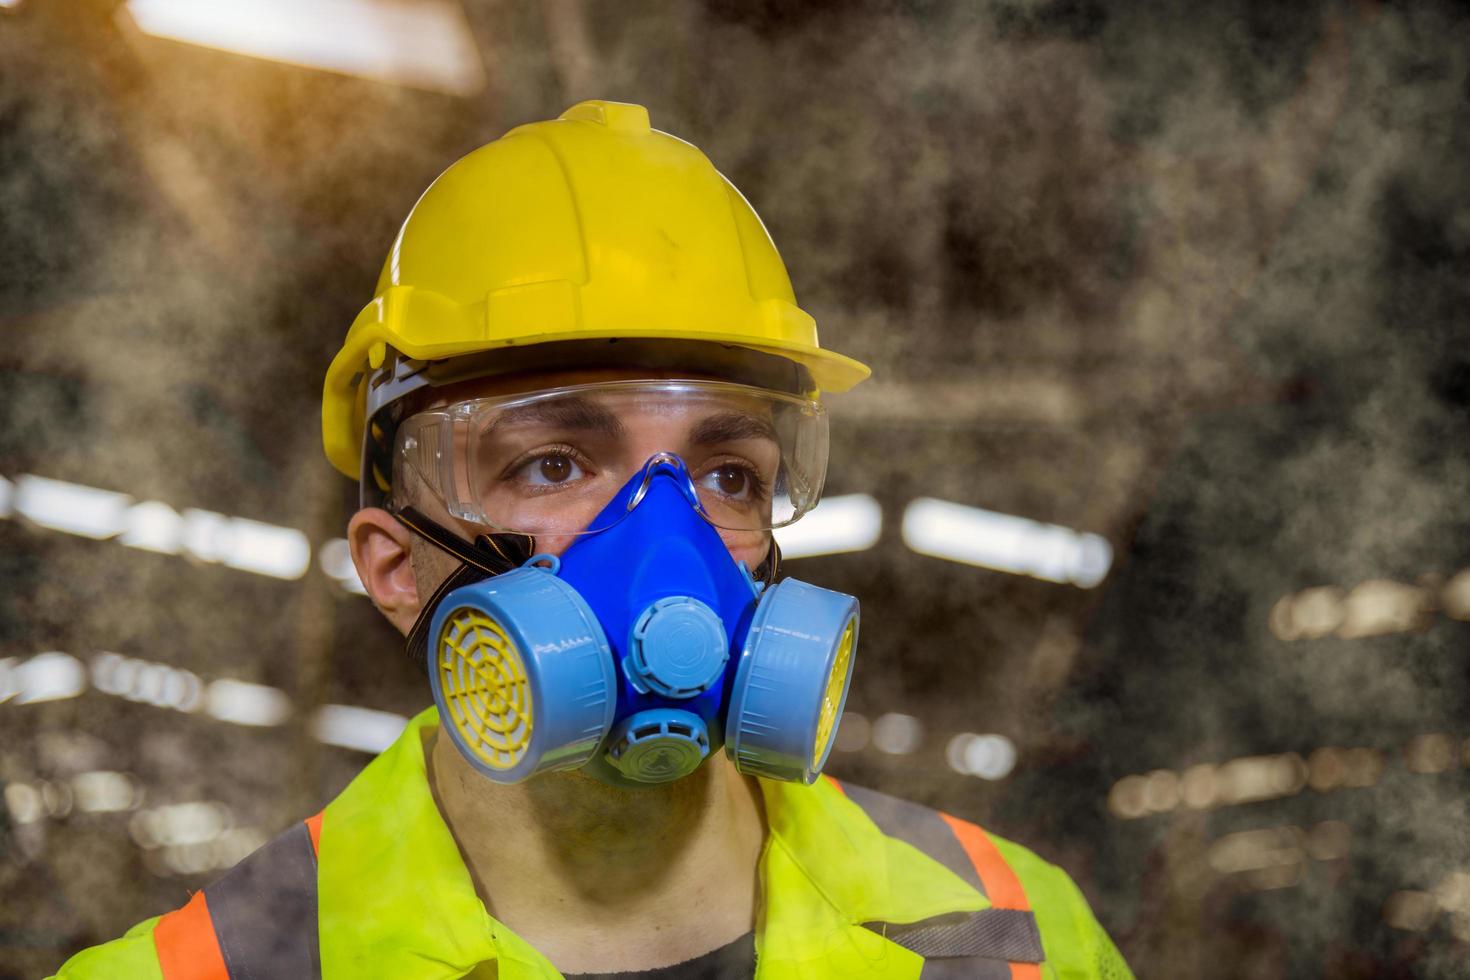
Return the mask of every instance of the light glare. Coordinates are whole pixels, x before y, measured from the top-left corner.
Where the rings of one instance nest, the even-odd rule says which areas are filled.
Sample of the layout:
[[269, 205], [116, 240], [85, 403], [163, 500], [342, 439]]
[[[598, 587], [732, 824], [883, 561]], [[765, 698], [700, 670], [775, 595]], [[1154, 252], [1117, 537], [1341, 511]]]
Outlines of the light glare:
[[1106, 576], [1112, 561], [1112, 547], [1102, 536], [930, 498], [918, 498], [907, 505], [900, 530], [905, 544], [917, 553], [1058, 583], [1069, 582], [1085, 589], [1098, 585]]
[[1003, 779], [1013, 771], [1017, 758], [1017, 753], [1014, 743], [1004, 736], [993, 734], [979, 736], [968, 744], [965, 753], [965, 760], [969, 773], [984, 779], [993, 781]]
[[132, 701], [189, 713], [201, 709], [204, 697], [204, 683], [198, 675], [189, 670], [139, 659], [125, 657], [104, 650], [93, 657], [91, 663], [91, 681], [96, 690]]
[[373, 754], [381, 752], [394, 742], [407, 723], [407, 717], [393, 713], [346, 705], [326, 704], [317, 711], [311, 726], [313, 735], [323, 743]]
[[[157, 500], [133, 504], [128, 495], [31, 475], [21, 475], [13, 486], [0, 477], [0, 517], [16, 512], [38, 526], [100, 540], [121, 535], [120, 542], [133, 548], [167, 554], [185, 553], [201, 561], [222, 564], [244, 571], [289, 580], [300, 579], [310, 565], [311, 545], [305, 535], [298, 530], [198, 509], [186, 509], [182, 515]], [[349, 590], [361, 591], [360, 583], [343, 583]]]
[[319, 551], [318, 562], [323, 572], [335, 581], [345, 590], [356, 595], [368, 594], [358, 575], [351, 556], [349, 543], [344, 538], [334, 538], [324, 543]]
[[82, 773], [71, 779], [77, 809], [86, 812], [116, 812], [135, 808], [142, 799], [142, 791], [135, 779], [126, 773], [110, 771], [91, 771]]
[[53, 651], [39, 654], [15, 667], [15, 682], [18, 693], [15, 699], [17, 704], [34, 703], [71, 698], [80, 695], [87, 687], [87, 673], [80, 660], [65, 653]]
[[123, 517], [131, 499], [125, 494], [29, 475], [19, 477], [15, 494], [14, 510], [33, 523], [48, 528], [100, 540], [112, 537], [123, 529]]
[[1003, 779], [1013, 771], [1017, 760], [1017, 751], [1014, 743], [1003, 735], [991, 734], [960, 733], [951, 738], [946, 748], [946, 759], [951, 768], [960, 773], [993, 781]]
[[169, 506], [157, 501], [145, 501], [133, 505], [127, 512], [124, 519], [124, 528], [120, 542], [127, 546], [163, 554], [177, 554], [182, 546], [183, 522], [179, 515]]
[[484, 88], [485, 76], [478, 49], [458, 4], [444, 0], [422, 0], [412, 3], [378, 0], [219, 0], [207, 4], [192, 0], [128, 0], [127, 9], [140, 30], [151, 35], [275, 61], [464, 96], [472, 95]]
[[1392, 893], [1384, 904], [1383, 917], [1386, 924], [1392, 928], [1407, 931], [1427, 931], [1433, 924], [1439, 912], [1438, 903], [1434, 895], [1428, 892], [1415, 890], [1405, 890]]
[[224, 804], [210, 801], [200, 801], [173, 804], [136, 812], [128, 826], [133, 839], [142, 847], [176, 846], [202, 843], [216, 839], [233, 825], [233, 814]]
[[183, 545], [188, 553], [204, 562], [218, 562], [237, 569], [288, 580], [299, 579], [310, 565], [310, 545], [303, 533], [297, 530], [198, 509], [188, 509], [183, 514]]
[[230, 522], [230, 544], [223, 557], [224, 564], [237, 569], [288, 580], [300, 579], [310, 565], [310, 544], [303, 533], [295, 529], [280, 527], [237, 517]]
[[291, 715], [291, 702], [284, 692], [269, 686], [231, 679], [217, 679], [209, 684], [205, 697], [207, 713], [219, 720], [247, 726], [273, 726], [281, 724]]
[[871, 735], [874, 746], [883, 752], [895, 755], [904, 755], [912, 753], [920, 746], [923, 736], [923, 726], [917, 718], [906, 714], [891, 712], [882, 715], [874, 722]]
[[34, 823], [45, 815], [45, 807], [40, 793], [33, 787], [24, 783], [8, 783], [4, 789], [4, 799], [14, 822], [18, 824]]
[[851, 494], [823, 499], [814, 509], [795, 523], [772, 531], [784, 557], [791, 558], [861, 551], [874, 547], [881, 534], [882, 510], [877, 500], [868, 494]]
[[1274, 827], [1226, 834], [1215, 841], [1211, 846], [1208, 855], [1209, 864], [1219, 874], [1234, 874], [1268, 868], [1301, 864], [1306, 856], [1303, 850], [1303, 833], [1297, 827]]
[[[1459, 572], [1447, 581], [1441, 590], [1441, 604], [1446, 616], [1461, 621], [1470, 620], [1470, 567]], [[0, 488], [0, 496], [3, 496], [3, 488]]]

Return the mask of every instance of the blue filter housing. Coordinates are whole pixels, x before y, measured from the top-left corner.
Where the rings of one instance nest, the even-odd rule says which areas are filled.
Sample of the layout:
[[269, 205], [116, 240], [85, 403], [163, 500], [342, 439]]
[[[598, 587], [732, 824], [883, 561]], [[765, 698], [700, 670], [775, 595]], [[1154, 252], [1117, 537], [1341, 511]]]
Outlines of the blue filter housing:
[[478, 770], [498, 782], [516, 782], [540, 771], [580, 767], [595, 753], [613, 720], [617, 697], [615, 670], [608, 645], [592, 611], [575, 591], [543, 567], [525, 566], [449, 593], [437, 608], [429, 634], [437, 639], [429, 660], [431, 687], [444, 726], [462, 753]]
[[770, 589], [760, 602], [748, 632], [732, 687], [726, 748], [741, 772], [809, 784], [814, 781], [827, 761], [850, 684], [859, 618], [858, 602], [854, 597], [787, 578]]

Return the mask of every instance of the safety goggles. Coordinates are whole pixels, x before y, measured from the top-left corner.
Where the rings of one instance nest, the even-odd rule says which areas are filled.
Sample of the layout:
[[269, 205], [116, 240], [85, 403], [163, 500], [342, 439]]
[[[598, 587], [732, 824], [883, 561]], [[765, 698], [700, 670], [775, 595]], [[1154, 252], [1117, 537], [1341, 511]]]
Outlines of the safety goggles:
[[720, 381], [663, 380], [605, 382], [463, 401], [412, 415], [397, 430], [394, 504], [411, 505], [417, 493], [427, 491], [454, 517], [500, 531], [537, 535], [581, 534], [605, 530], [624, 515], [606, 510], [617, 491], [661, 454], [676, 454], [687, 467], [691, 502], [712, 525], [734, 531], [756, 531], [789, 525], [812, 508], [820, 498], [829, 453], [826, 411], [816, 401], [794, 395]]

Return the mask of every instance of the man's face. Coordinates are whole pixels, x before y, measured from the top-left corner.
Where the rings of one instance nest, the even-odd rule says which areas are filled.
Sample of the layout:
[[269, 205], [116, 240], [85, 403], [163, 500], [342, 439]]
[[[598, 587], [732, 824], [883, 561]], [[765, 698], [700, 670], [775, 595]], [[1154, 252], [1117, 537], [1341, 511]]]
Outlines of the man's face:
[[[587, 529], [614, 494], [657, 453], [675, 453], [685, 462], [700, 500], [734, 559], [757, 568], [769, 549], [770, 494], [781, 460], [768, 405], [733, 393], [684, 398], [646, 390], [596, 389], [556, 399], [500, 402], [507, 397], [569, 386], [651, 379], [647, 372], [599, 370], [468, 381], [437, 391], [424, 413], [469, 403], [475, 424], [454, 427], [457, 484], [452, 491], [476, 505], [498, 527], [534, 535], [538, 552], [561, 554]], [[400, 503], [410, 503], [470, 540], [487, 527], [453, 519], [436, 495], [425, 490], [410, 466], [396, 472]]]

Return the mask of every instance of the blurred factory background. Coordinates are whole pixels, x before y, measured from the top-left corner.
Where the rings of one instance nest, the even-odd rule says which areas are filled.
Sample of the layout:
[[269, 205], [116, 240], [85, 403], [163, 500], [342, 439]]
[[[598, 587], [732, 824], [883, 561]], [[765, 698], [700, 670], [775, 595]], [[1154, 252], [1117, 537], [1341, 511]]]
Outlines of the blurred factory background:
[[830, 772], [978, 820], [1069, 868], [1141, 977], [1441, 977], [1470, 973], [1470, 16], [1451, 5], [1067, 0], [596, 3], [579, 0], [0, 0], [0, 978], [45, 976], [72, 952], [169, 908], [289, 823], [319, 810], [430, 696], [389, 628], [360, 594], [341, 537], [356, 493], [323, 459], [318, 426], [321, 377], [415, 197], [448, 162], [510, 128], [592, 96], [645, 103], [656, 126], [700, 145], [764, 216], [827, 343], [876, 366], [874, 380], [835, 399], [830, 500], [786, 534], [791, 573], [863, 598], [862, 655]]

